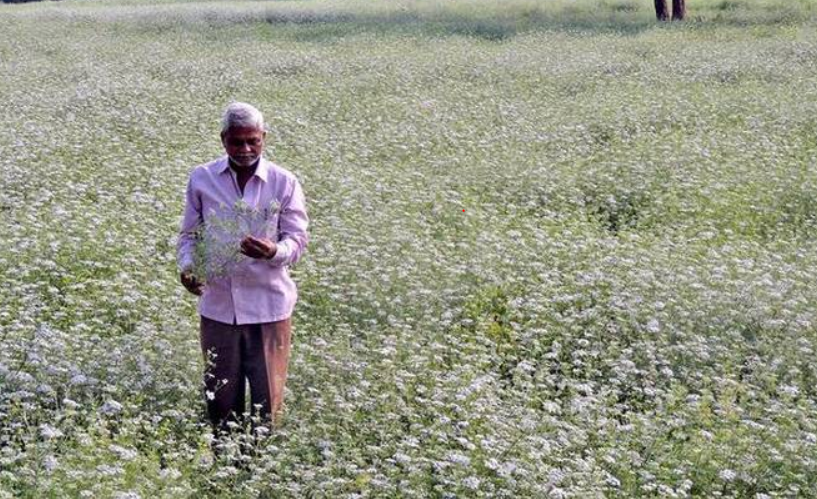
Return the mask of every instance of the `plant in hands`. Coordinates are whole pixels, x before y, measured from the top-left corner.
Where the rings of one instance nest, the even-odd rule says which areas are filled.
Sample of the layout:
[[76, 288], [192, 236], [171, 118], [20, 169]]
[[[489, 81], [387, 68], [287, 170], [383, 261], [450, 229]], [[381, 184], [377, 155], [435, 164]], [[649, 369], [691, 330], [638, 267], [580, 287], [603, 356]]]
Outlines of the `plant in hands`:
[[264, 208], [251, 207], [243, 200], [238, 200], [232, 207], [222, 206], [218, 212], [212, 211], [205, 222], [196, 231], [196, 241], [193, 266], [187, 277], [193, 280], [192, 287], [185, 284], [193, 293], [197, 283], [201, 285], [211, 280], [222, 278], [233, 272], [235, 268], [248, 258], [271, 258], [277, 250], [274, 238], [277, 232], [277, 215], [280, 205], [274, 201]]

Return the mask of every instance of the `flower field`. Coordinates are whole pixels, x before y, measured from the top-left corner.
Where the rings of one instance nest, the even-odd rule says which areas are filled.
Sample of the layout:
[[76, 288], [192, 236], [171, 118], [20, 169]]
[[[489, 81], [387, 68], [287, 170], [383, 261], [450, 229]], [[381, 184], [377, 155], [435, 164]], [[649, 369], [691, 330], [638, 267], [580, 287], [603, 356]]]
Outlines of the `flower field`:
[[[632, 0], [291, 0], [220, 2], [125, 0], [68, 0], [0, 6], [0, 461], [0, 498], [229, 498], [817, 497], [817, 5], [805, 0], [689, 0], [687, 23], [655, 23], [651, 3]], [[233, 99], [256, 104], [269, 121], [267, 156], [297, 174], [307, 195], [311, 242], [292, 274], [299, 286], [284, 423], [278, 428], [237, 429], [214, 458], [205, 411], [195, 298], [177, 282], [175, 243], [188, 172], [222, 153], [218, 137], [220, 112]]]

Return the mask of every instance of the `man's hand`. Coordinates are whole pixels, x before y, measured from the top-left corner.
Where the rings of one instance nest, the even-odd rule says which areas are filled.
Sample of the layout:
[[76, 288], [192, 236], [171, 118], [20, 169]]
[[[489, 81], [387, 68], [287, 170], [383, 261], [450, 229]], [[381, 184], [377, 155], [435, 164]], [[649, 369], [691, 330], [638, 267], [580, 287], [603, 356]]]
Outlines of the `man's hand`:
[[273, 258], [277, 251], [277, 244], [269, 239], [263, 238], [257, 238], [253, 236], [247, 236], [241, 241], [240, 248], [241, 253], [252, 258], [261, 259], [269, 259]]
[[188, 291], [194, 295], [201, 296], [204, 285], [200, 282], [188, 271], [183, 271], [180, 276], [181, 282]]

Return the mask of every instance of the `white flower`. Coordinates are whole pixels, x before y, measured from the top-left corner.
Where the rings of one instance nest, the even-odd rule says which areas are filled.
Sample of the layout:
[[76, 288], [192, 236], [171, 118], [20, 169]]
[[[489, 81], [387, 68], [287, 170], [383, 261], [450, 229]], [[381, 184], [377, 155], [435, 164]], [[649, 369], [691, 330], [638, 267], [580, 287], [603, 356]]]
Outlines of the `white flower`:
[[108, 415], [112, 415], [117, 414], [121, 412], [123, 408], [122, 404], [114, 400], [107, 400], [100, 409], [101, 413]]
[[182, 476], [182, 473], [178, 470], [174, 468], [164, 468], [159, 471], [159, 477], [163, 479], [172, 480], [176, 480]]
[[470, 458], [460, 453], [453, 452], [448, 454], [447, 460], [451, 463], [466, 467], [470, 465]]
[[109, 446], [109, 450], [117, 455], [121, 459], [125, 461], [129, 461], [134, 459], [139, 455], [135, 450], [126, 448], [113, 444]]
[[721, 480], [729, 482], [734, 480], [737, 476], [736, 472], [730, 469], [724, 469], [720, 471], [718, 475]]
[[108, 477], [112, 476], [116, 476], [124, 474], [124, 468], [117, 466], [113, 466], [106, 464], [101, 464], [96, 466], [96, 471], [102, 475]]
[[49, 473], [54, 471], [59, 465], [59, 463], [55, 456], [51, 455], [47, 455], [44, 459], [43, 464], [44, 467]]
[[799, 395], [800, 391], [799, 387], [792, 385], [780, 385], [777, 390], [782, 394], [788, 395], [793, 397]]
[[76, 409], [80, 407], [81, 405], [72, 399], [64, 398], [62, 401], [62, 403], [65, 408], [72, 409]]
[[481, 483], [480, 479], [474, 476], [470, 476], [462, 480], [463, 486], [472, 490], [478, 490]]
[[39, 427], [40, 431], [40, 435], [44, 438], [48, 440], [54, 439], [62, 437], [65, 434], [59, 429], [47, 424], [44, 424]]

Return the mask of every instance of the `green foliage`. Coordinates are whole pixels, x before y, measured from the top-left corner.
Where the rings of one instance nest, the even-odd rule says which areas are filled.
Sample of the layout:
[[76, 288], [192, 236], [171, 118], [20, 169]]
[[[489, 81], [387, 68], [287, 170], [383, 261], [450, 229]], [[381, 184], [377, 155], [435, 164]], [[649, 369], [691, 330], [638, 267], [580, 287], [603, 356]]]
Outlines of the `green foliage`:
[[239, 199], [232, 207], [222, 206], [218, 211], [208, 215], [204, 223], [194, 231], [191, 236], [195, 242], [193, 254], [194, 265], [192, 271], [194, 276], [201, 282], [205, 283], [210, 280], [228, 275], [247, 257], [240, 252], [240, 242], [249, 235], [268, 238], [277, 236], [276, 218], [279, 207], [276, 202], [265, 208], [251, 208], [243, 199]]
[[492, 286], [478, 292], [463, 305], [463, 317], [471, 325], [470, 329], [477, 334], [482, 334], [499, 345], [512, 346], [514, 342], [514, 334], [510, 325], [511, 317], [509, 308], [508, 297], [501, 287]]

